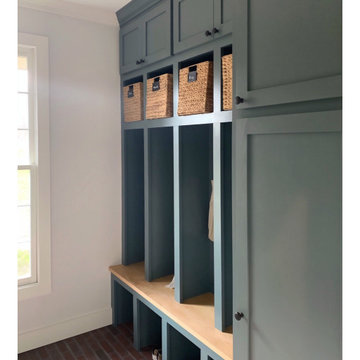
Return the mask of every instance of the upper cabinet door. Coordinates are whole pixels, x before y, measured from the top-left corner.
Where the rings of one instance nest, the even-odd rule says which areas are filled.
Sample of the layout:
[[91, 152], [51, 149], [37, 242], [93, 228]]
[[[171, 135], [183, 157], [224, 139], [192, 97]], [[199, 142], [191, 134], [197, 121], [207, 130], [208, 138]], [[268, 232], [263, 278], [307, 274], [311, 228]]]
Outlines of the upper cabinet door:
[[143, 24], [141, 20], [136, 20], [121, 27], [120, 32], [120, 42], [121, 72], [124, 73], [134, 70], [139, 67], [140, 61], [143, 57]]
[[342, 49], [342, 4], [341, 0], [266, 0], [235, 0], [234, 7], [237, 20], [234, 25], [234, 70], [235, 84], [236, 108], [245, 108], [334, 97], [341, 97]]
[[176, 53], [196, 46], [209, 41], [213, 39], [212, 29], [213, 31], [213, 15], [214, 11], [213, 6], [213, 0], [173, 0], [174, 7], [173, 11], [174, 21], [173, 20], [174, 28], [174, 52]]
[[234, 342], [234, 359], [251, 360], [265, 359], [270, 360], [293, 360], [314, 359], [341, 360], [341, 160], [341, 111], [273, 116], [238, 120], [233, 122], [235, 171], [233, 210], [234, 219], [233, 268], [234, 310], [237, 314], [233, 324]]
[[228, 34], [232, 32], [232, 24], [233, 10], [234, 12], [233, 5], [233, 0], [214, 0], [214, 28], [213, 30], [215, 38], [223, 36]]
[[143, 21], [144, 23], [144, 56], [144, 65], [163, 59], [171, 55], [171, 5], [170, 0], [162, 3], [144, 15]]

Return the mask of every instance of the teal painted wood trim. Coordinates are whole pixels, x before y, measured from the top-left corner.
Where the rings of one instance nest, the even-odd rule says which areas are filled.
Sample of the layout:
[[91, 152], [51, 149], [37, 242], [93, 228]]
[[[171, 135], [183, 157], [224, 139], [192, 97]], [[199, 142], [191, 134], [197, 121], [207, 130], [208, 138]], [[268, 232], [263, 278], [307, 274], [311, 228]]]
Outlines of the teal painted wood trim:
[[122, 26], [136, 17], [143, 12], [148, 10], [153, 6], [160, 2], [162, 0], [133, 0], [116, 12], [116, 15], [120, 26]]
[[201, 125], [212, 124], [216, 122], [232, 122], [232, 111], [220, 111], [216, 112], [204, 114], [200, 114], [185, 116], [175, 116], [171, 118], [150, 120], [128, 123], [124, 123], [124, 130], [139, 129], [149, 128], [164, 127], [183, 126], [192, 125]]
[[134, 348], [138, 351], [140, 351], [141, 347], [141, 342], [140, 333], [141, 329], [140, 316], [140, 304], [138, 299], [136, 295], [134, 293], [133, 300], [133, 342]]
[[162, 360], [168, 360], [169, 358], [168, 354], [169, 346], [168, 332], [169, 332], [168, 328], [168, 324], [166, 320], [164, 319], [162, 319]]
[[214, 195], [214, 298], [215, 320], [215, 327], [220, 330], [224, 330], [223, 307], [223, 270], [224, 266], [223, 261], [223, 244], [222, 233], [221, 210], [221, 189], [222, 185], [221, 166], [221, 124], [216, 122], [213, 126], [213, 177], [214, 183], [213, 187]]
[[182, 281], [181, 264], [180, 260], [182, 255], [180, 241], [180, 235], [181, 237], [180, 228], [180, 171], [180, 140], [179, 127], [173, 127], [173, 142], [174, 150], [173, 148], [174, 164], [174, 265], [175, 287], [175, 300], [179, 302], [183, 302], [182, 295]]
[[150, 226], [149, 222], [150, 212], [149, 196], [150, 198], [149, 189], [149, 135], [148, 130], [144, 130], [144, 191], [144, 251], [145, 251], [144, 255], [145, 259], [144, 258], [145, 268], [145, 279], [150, 282], [152, 279], [151, 275], [152, 271], [152, 250], [150, 242]]
[[[141, 67], [126, 73], [122, 72], [121, 77], [123, 82], [133, 78], [135, 78], [145, 73], [150, 73], [166, 67], [173, 66], [177, 65], [183, 61], [193, 58], [205, 53], [213, 52], [216, 48], [220, 48], [225, 47], [232, 44], [232, 35], [230, 34], [205, 44], [200, 45], [195, 48], [190, 49], [185, 51], [178, 54], [173, 55], [167, 58], [151, 64], [145, 64]], [[174, 73], [175, 75], [175, 68]], [[174, 85], [175, 87], [175, 80]]]

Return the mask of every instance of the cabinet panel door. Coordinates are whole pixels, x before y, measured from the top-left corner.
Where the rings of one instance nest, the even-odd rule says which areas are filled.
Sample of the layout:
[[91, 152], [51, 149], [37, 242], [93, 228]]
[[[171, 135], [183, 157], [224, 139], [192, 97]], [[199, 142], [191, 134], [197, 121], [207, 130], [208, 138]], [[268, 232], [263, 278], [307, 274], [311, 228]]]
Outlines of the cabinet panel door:
[[220, 31], [215, 34], [215, 38], [223, 36], [232, 32], [232, 19], [234, 10], [233, 7], [233, 0], [214, 0], [214, 27]]
[[121, 68], [122, 74], [133, 70], [140, 66], [135, 63], [139, 60], [143, 58], [143, 25], [140, 20], [136, 20], [120, 28], [120, 45], [121, 53], [120, 51], [121, 61]]
[[170, 1], [166, 1], [149, 12], [144, 17], [144, 49], [145, 65], [165, 58], [171, 55], [171, 6]]
[[341, 96], [342, 48], [342, 34], [341, 30], [342, 4], [341, 0], [330, 1], [326, 0], [271, 0], [267, 1], [257, 0], [235, 0], [235, 11], [237, 19], [234, 31], [237, 35], [234, 50], [234, 64], [236, 88], [236, 95], [244, 98], [244, 102], [236, 106], [242, 108], [268, 105], [335, 97]]
[[244, 316], [240, 321], [234, 321], [234, 359], [253, 360], [265, 359], [272, 360], [315, 360], [320, 359], [337, 360], [341, 357], [341, 111], [332, 111], [294, 115], [288, 115], [240, 120], [236, 124], [234, 149], [236, 172], [234, 216], [234, 312], [243, 312]]
[[213, 39], [213, 35], [207, 36], [205, 34], [207, 30], [211, 32], [213, 28], [213, 0], [174, 0], [174, 53], [179, 52], [184, 50], [204, 43]]

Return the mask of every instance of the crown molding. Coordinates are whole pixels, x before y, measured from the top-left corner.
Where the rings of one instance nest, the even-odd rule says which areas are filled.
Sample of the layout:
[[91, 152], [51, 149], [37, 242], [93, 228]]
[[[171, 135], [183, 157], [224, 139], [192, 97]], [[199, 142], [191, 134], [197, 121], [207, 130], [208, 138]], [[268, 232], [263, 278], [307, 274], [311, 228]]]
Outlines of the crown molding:
[[88, 21], [102, 24], [112, 26], [118, 26], [117, 18], [115, 12], [96, 7], [89, 6], [77, 4], [69, 2], [58, 0], [18, 0], [18, 6], [23, 8], [27, 8], [39, 11], [65, 16]]
[[125, 24], [127, 22], [131, 20], [142, 12], [147, 10], [153, 6], [161, 1], [162, 0], [132, 0], [127, 4], [117, 11], [116, 14], [118, 21], [121, 26]]

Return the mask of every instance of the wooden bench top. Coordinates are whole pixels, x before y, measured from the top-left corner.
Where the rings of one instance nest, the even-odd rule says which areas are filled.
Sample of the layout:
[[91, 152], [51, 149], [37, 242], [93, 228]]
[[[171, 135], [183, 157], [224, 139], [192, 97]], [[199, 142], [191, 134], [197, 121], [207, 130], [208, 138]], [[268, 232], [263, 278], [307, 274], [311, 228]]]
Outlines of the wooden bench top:
[[145, 280], [144, 262], [126, 266], [122, 265], [112, 266], [109, 269], [116, 277], [174, 321], [186, 330], [225, 360], [233, 360], [233, 336], [230, 329], [226, 332], [221, 332], [215, 328], [214, 297], [212, 293], [207, 293], [187, 300], [181, 304], [175, 301], [174, 294], [174, 290], [164, 286], [171, 282], [172, 276], [168, 276], [157, 279], [151, 282]]

